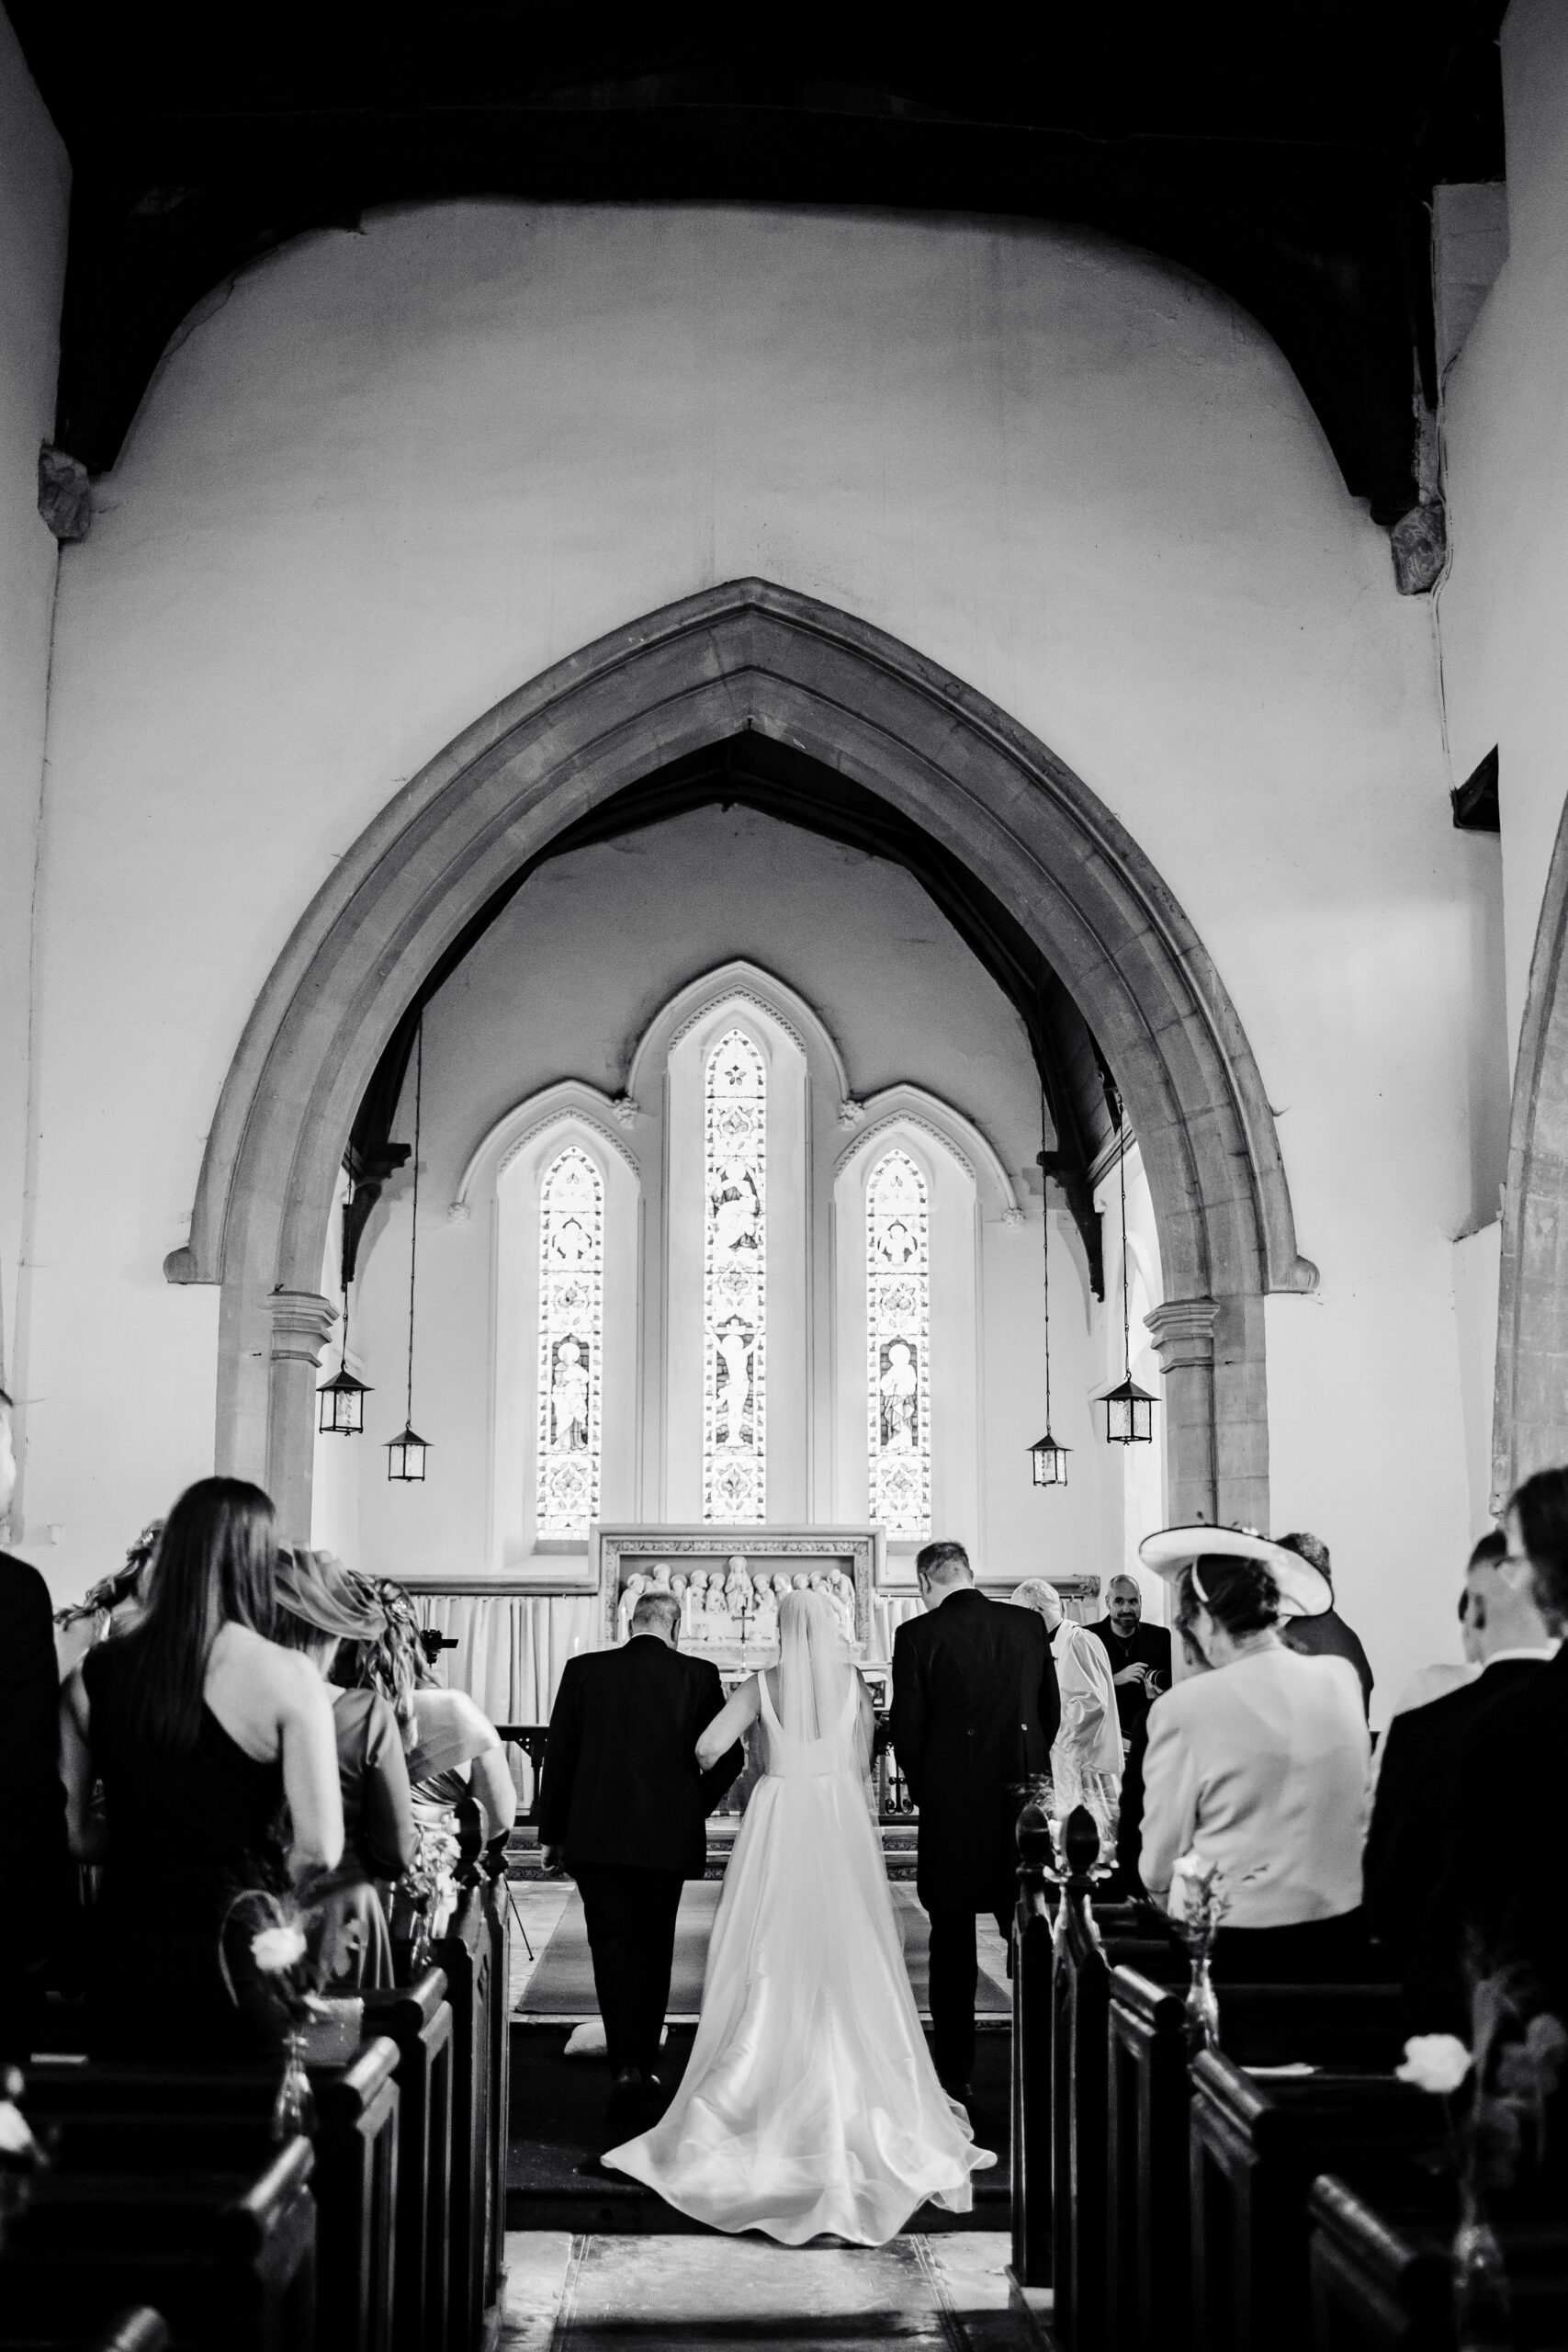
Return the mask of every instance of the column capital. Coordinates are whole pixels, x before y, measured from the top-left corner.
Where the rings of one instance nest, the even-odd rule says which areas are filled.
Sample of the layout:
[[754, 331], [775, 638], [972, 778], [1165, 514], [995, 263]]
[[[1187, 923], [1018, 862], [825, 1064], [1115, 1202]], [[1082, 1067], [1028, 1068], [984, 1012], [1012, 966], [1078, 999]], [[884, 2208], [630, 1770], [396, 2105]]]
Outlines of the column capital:
[[1165, 1374], [1180, 1368], [1213, 1365], [1215, 1334], [1221, 1312], [1219, 1302], [1208, 1297], [1166, 1301], [1144, 1318]]
[[339, 1318], [338, 1311], [327, 1298], [316, 1293], [279, 1288], [270, 1294], [269, 1304], [272, 1329], [271, 1359], [275, 1362], [300, 1361], [318, 1369], [327, 1342]]

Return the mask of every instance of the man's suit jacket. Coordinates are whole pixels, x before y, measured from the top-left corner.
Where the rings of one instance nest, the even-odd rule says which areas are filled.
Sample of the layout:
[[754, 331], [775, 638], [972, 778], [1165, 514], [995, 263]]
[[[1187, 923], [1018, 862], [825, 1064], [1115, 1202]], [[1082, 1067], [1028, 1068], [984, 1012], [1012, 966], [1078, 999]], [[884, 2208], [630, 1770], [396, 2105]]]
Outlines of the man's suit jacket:
[[698, 1736], [722, 1710], [725, 1693], [713, 1663], [686, 1657], [653, 1635], [641, 1634], [617, 1648], [576, 1656], [565, 1667], [551, 1718], [541, 1789], [539, 1828], [541, 1845], [563, 1847], [566, 1870], [596, 1865], [633, 1866], [700, 1879], [706, 1864], [705, 1818], [741, 1770], [745, 1753], [738, 1742], [708, 1773], [699, 1773], [694, 1752]]
[[50, 1594], [42, 1576], [29, 1565], [0, 1553], [0, 1910], [13, 1961], [39, 1957], [49, 1938], [67, 1867], [64, 1794], [59, 1773], [58, 1675]]
[[[1099, 1640], [1110, 1657], [1122, 1736], [1129, 1740], [1145, 1722], [1154, 1698], [1171, 1689], [1173, 1680], [1171, 1634], [1167, 1628], [1138, 1623], [1132, 1636], [1124, 1639], [1114, 1632], [1108, 1615], [1085, 1626], [1085, 1631]], [[1114, 1684], [1114, 1677], [1131, 1664], [1143, 1664], [1154, 1669], [1158, 1687], [1152, 1694], [1140, 1683]]]
[[1500, 1701], [1524, 1693], [1545, 1670], [1542, 1661], [1504, 1658], [1471, 1681], [1395, 1718], [1386, 1733], [1363, 1861], [1364, 1900], [1369, 1926], [1404, 1976], [1423, 1938], [1427, 1910], [1450, 1857], [1462, 1745], [1481, 1716]]
[[1568, 1812], [1561, 1799], [1568, 1780], [1568, 1649], [1566, 1645], [1548, 1663], [1477, 1713], [1459, 1747], [1454, 1805], [1444, 1876], [1427, 1917], [1427, 1929], [1413, 1973], [1416, 2020], [1471, 2035], [1464, 1989], [1466, 1946], [1473, 1938], [1483, 1969], [1505, 1965], [1522, 1970], [1529, 1983], [1528, 2003], [1568, 2019]]
[[991, 1601], [971, 1586], [950, 1592], [937, 1608], [897, 1627], [893, 1651], [892, 1744], [919, 1814], [917, 1892], [924, 1907], [1009, 1911], [1016, 1895], [1017, 1852], [1013, 1836], [1024, 1778], [1044, 1770], [1061, 1715], [1055, 1672], [1043, 1619], [1033, 1611]]
[[1342, 1657], [1352, 1666], [1361, 1684], [1364, 1711], [1370, 1714], [1370, 1703], [1374, 1683], [1373, 1673], [1360, 1639], [1333, 1607], [1314, 1617], [1293, 1617], [1282, 1623], [1280, 1634], [1286, 1646], [1303, 1657]]

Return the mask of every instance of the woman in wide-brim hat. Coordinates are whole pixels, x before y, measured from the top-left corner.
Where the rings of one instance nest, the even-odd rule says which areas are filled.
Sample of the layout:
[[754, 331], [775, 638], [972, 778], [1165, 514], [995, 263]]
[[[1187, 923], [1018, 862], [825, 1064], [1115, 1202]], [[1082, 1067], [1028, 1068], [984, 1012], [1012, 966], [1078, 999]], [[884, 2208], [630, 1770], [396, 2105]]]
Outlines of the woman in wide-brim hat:
[[1165, 1530], [1140, 1546], [1140, 1559], [1172, 1587], [1176, 1629], [1210, 1670], [1186, 1678], [1154, 1703], [1148, 1722], [1140, 1875], [1154, 1900], [1179, 1914], [1183, 1874], [1176, 1867], [1190, 1852], [1218, 1866], [1228, 1907], [1214, 1951], [1215, 1973], [1235, 1981], [1301, 1981], [1356, 1974], [1367, 1965], [1361, 1914], [1361, 1853], [1370, 1756], [1359, 1681], [1343, 1658], [1298, 1657], [1280, 1641], [1278, 1626], [1289, 1615], [1317, 1615], [1331, 1604], [1330, 1588], [1311, 1563], [1248, 1531], [1200, 1526]]
[[[321, 1896], [321, 1944], [326, 1981], [339, 1990], [384, 1988], [393, 1982], [392, 1951], [387, 1917], [376, 1883], [399, 1879], [415, 1859], [417, 1838], [401, 1733], [390, 1705], [374, 1691], [330, 1686], [344, 1823], [344, 1863]], [[278, 1609], [276, 1639], [309, 1655], [324, 1679], [329, 1678], [340, 1644], [378, 1640], [385, 1629], [385, 1612], [356, 1588], [332, 1554], [291, 1546], [279, 1553], [275, 1589]]]

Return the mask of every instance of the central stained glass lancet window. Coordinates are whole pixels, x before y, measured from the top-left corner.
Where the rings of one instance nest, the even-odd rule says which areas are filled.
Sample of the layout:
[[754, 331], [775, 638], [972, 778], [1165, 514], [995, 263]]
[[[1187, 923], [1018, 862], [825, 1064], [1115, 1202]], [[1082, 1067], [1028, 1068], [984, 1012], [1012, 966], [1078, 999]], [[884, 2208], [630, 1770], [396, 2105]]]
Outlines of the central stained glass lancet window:
[[871, 1516], [883, 1522], [890, 1534], [926, 1537], [931, 1533], [930, 1297], [929, 1202], [925, 1180], [907, 1152], [889, 1151], [873, 1170], [867, 1188], [867, 1321]]
[[599, 1510], [604, 1274], [604, 1184], [599, 1170], [582, 1148], [571, 1146], [548, 1165], [540, 1186], [540, 1275], [536, 1521], [540, 1534], [585, 1537]]
[[766, 1071], [759, 1048], [737, 1029], [721, 1037], [708, 1056], [705, 1082], [705, 1169], [703, 1516], [709, 1522], [761, 1521], [765, 1508], [765, 1332]]

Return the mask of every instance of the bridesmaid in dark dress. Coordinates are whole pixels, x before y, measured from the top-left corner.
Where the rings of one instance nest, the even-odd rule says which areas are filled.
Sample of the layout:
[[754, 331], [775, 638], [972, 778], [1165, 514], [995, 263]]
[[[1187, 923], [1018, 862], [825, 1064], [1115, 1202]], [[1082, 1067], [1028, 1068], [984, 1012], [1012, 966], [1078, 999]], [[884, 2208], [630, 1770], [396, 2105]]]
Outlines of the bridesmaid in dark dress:
[[[126, 2057], [233, 2054], [255, 2049], [268, 2030], [240, 2012], [226, 1989], [218, 1954], [223, 1920], [234, 1895], [249, 1888], [297, 1882], [340, 1860], [343, 1829], [330, 1701], [310, 1661], [273, 1644], [276, 1540], [271, 1501], [245, 1481], [212, 1478], [192, 1486], [175, 1506], [161, 1540], [149, 1604], [133, 1627], [92, 1649], [68, 1678], [62, 1698], [62, 1762], [73, 1855], [102, 1865], [89, 1991], [89, 2035], [94, 2055]], [[94, 1784], [102, 1781], [103, 1813], [94, 1811]]]

